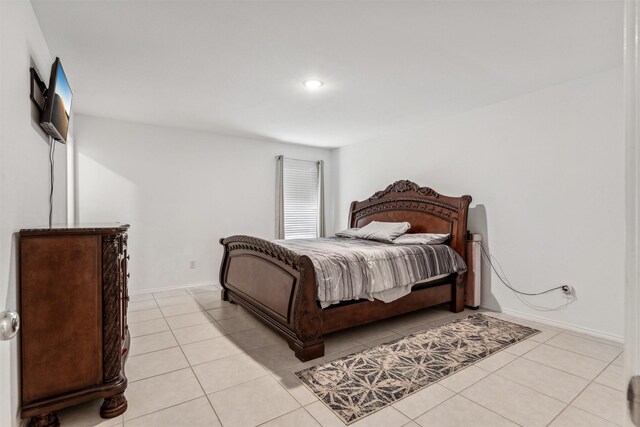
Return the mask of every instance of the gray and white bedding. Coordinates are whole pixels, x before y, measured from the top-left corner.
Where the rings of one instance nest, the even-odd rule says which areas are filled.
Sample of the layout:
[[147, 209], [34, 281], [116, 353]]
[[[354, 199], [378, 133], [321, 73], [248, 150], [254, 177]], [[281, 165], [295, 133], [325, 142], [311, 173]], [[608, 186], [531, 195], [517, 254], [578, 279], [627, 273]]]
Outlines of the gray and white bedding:
[[274, 242], [300, 255], [307, 255], [313, 263], [317, 280], [318, 298], [323, 308], [342, 301], [357, 299], [378, 299], [388, 303], [409, 293], [413, 285], [434, 278], [465, 270], [466, 266], [462, 258], [451, 247], [444, 245], [393, 244], [361, 239], [330, 237], [329, 238], [309, 239], [275, 240]]

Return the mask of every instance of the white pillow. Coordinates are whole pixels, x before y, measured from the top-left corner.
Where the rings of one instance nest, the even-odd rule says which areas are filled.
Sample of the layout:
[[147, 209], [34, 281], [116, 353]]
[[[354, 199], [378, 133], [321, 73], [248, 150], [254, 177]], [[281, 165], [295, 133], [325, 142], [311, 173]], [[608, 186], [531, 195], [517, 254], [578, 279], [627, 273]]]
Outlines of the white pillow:
[[405, 234], [398, 237], [392, 242], [395, 244], [419, 244], [430, 245], [441, 244], [445, 242], [449, 239], [449, 234], [420, 233], [419, 233], [415, 233], [411, 234]]
[[374, 240], [392, 243], [394, 239], [403, 234], [412, 226], [407, 222], [381, 222], [373, 221], [362, 228], [356, 233], [356, 237], [365, 239]]
[[356, 238], [357, 236], [357, 232], [361, 229], [359, 228], [349, 228], [336, 233], [335, 234], [336, 237], [349, 238]]

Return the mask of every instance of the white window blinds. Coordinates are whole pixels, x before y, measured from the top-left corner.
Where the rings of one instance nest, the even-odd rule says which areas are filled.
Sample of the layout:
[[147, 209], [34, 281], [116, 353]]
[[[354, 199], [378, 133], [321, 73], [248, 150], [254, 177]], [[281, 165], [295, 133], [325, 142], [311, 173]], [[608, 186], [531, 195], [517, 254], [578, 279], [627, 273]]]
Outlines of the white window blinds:
[[323, 219], [320, 213], [322, 206], [322, 162], [282, 158], [282, 214], [284, 234], [279, 237], [287, 239], [314, 238], [321, 236], [321, 223]]

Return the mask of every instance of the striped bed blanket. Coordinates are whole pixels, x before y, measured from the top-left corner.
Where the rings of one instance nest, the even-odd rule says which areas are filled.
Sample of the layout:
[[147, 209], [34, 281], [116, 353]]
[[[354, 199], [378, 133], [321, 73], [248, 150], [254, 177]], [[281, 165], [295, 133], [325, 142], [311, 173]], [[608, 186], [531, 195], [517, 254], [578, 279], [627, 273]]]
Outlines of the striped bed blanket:
[[429, 279], [466, 270], [466, 265], [462, 258], [448, 245], [427, 245], [393, 244], [361, 239], [330, 237], [329, 238], [277, 240], [272, 241], [298, 254], [308, 256], [313, 263], [317, 282], [318, 298], [323, 308], [342, 301], [357, 299], [378, 299], [388, 303], [411, 292], [411, 286]]

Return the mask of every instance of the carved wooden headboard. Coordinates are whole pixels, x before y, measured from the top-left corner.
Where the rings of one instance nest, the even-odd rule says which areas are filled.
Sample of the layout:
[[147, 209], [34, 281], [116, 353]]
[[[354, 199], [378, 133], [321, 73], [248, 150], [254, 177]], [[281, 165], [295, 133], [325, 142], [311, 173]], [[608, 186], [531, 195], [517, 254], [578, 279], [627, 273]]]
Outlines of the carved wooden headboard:
[[351, 202], [349, 221], [350, 227], [361, 227], [373, 221], [399, 222], [406, 221], [412, 225], [408, 233], [449, 233], [451, 237], [449, 245], [465, 259], [466, 237], [468, 208], [472, 198], [468, 195], [457, 197], [444, 196], [428, 187], [421, 187], [415, 183], [407, 180], [401, 180], [389, 185], [386, 189], [377, 192], [367, 200]]

